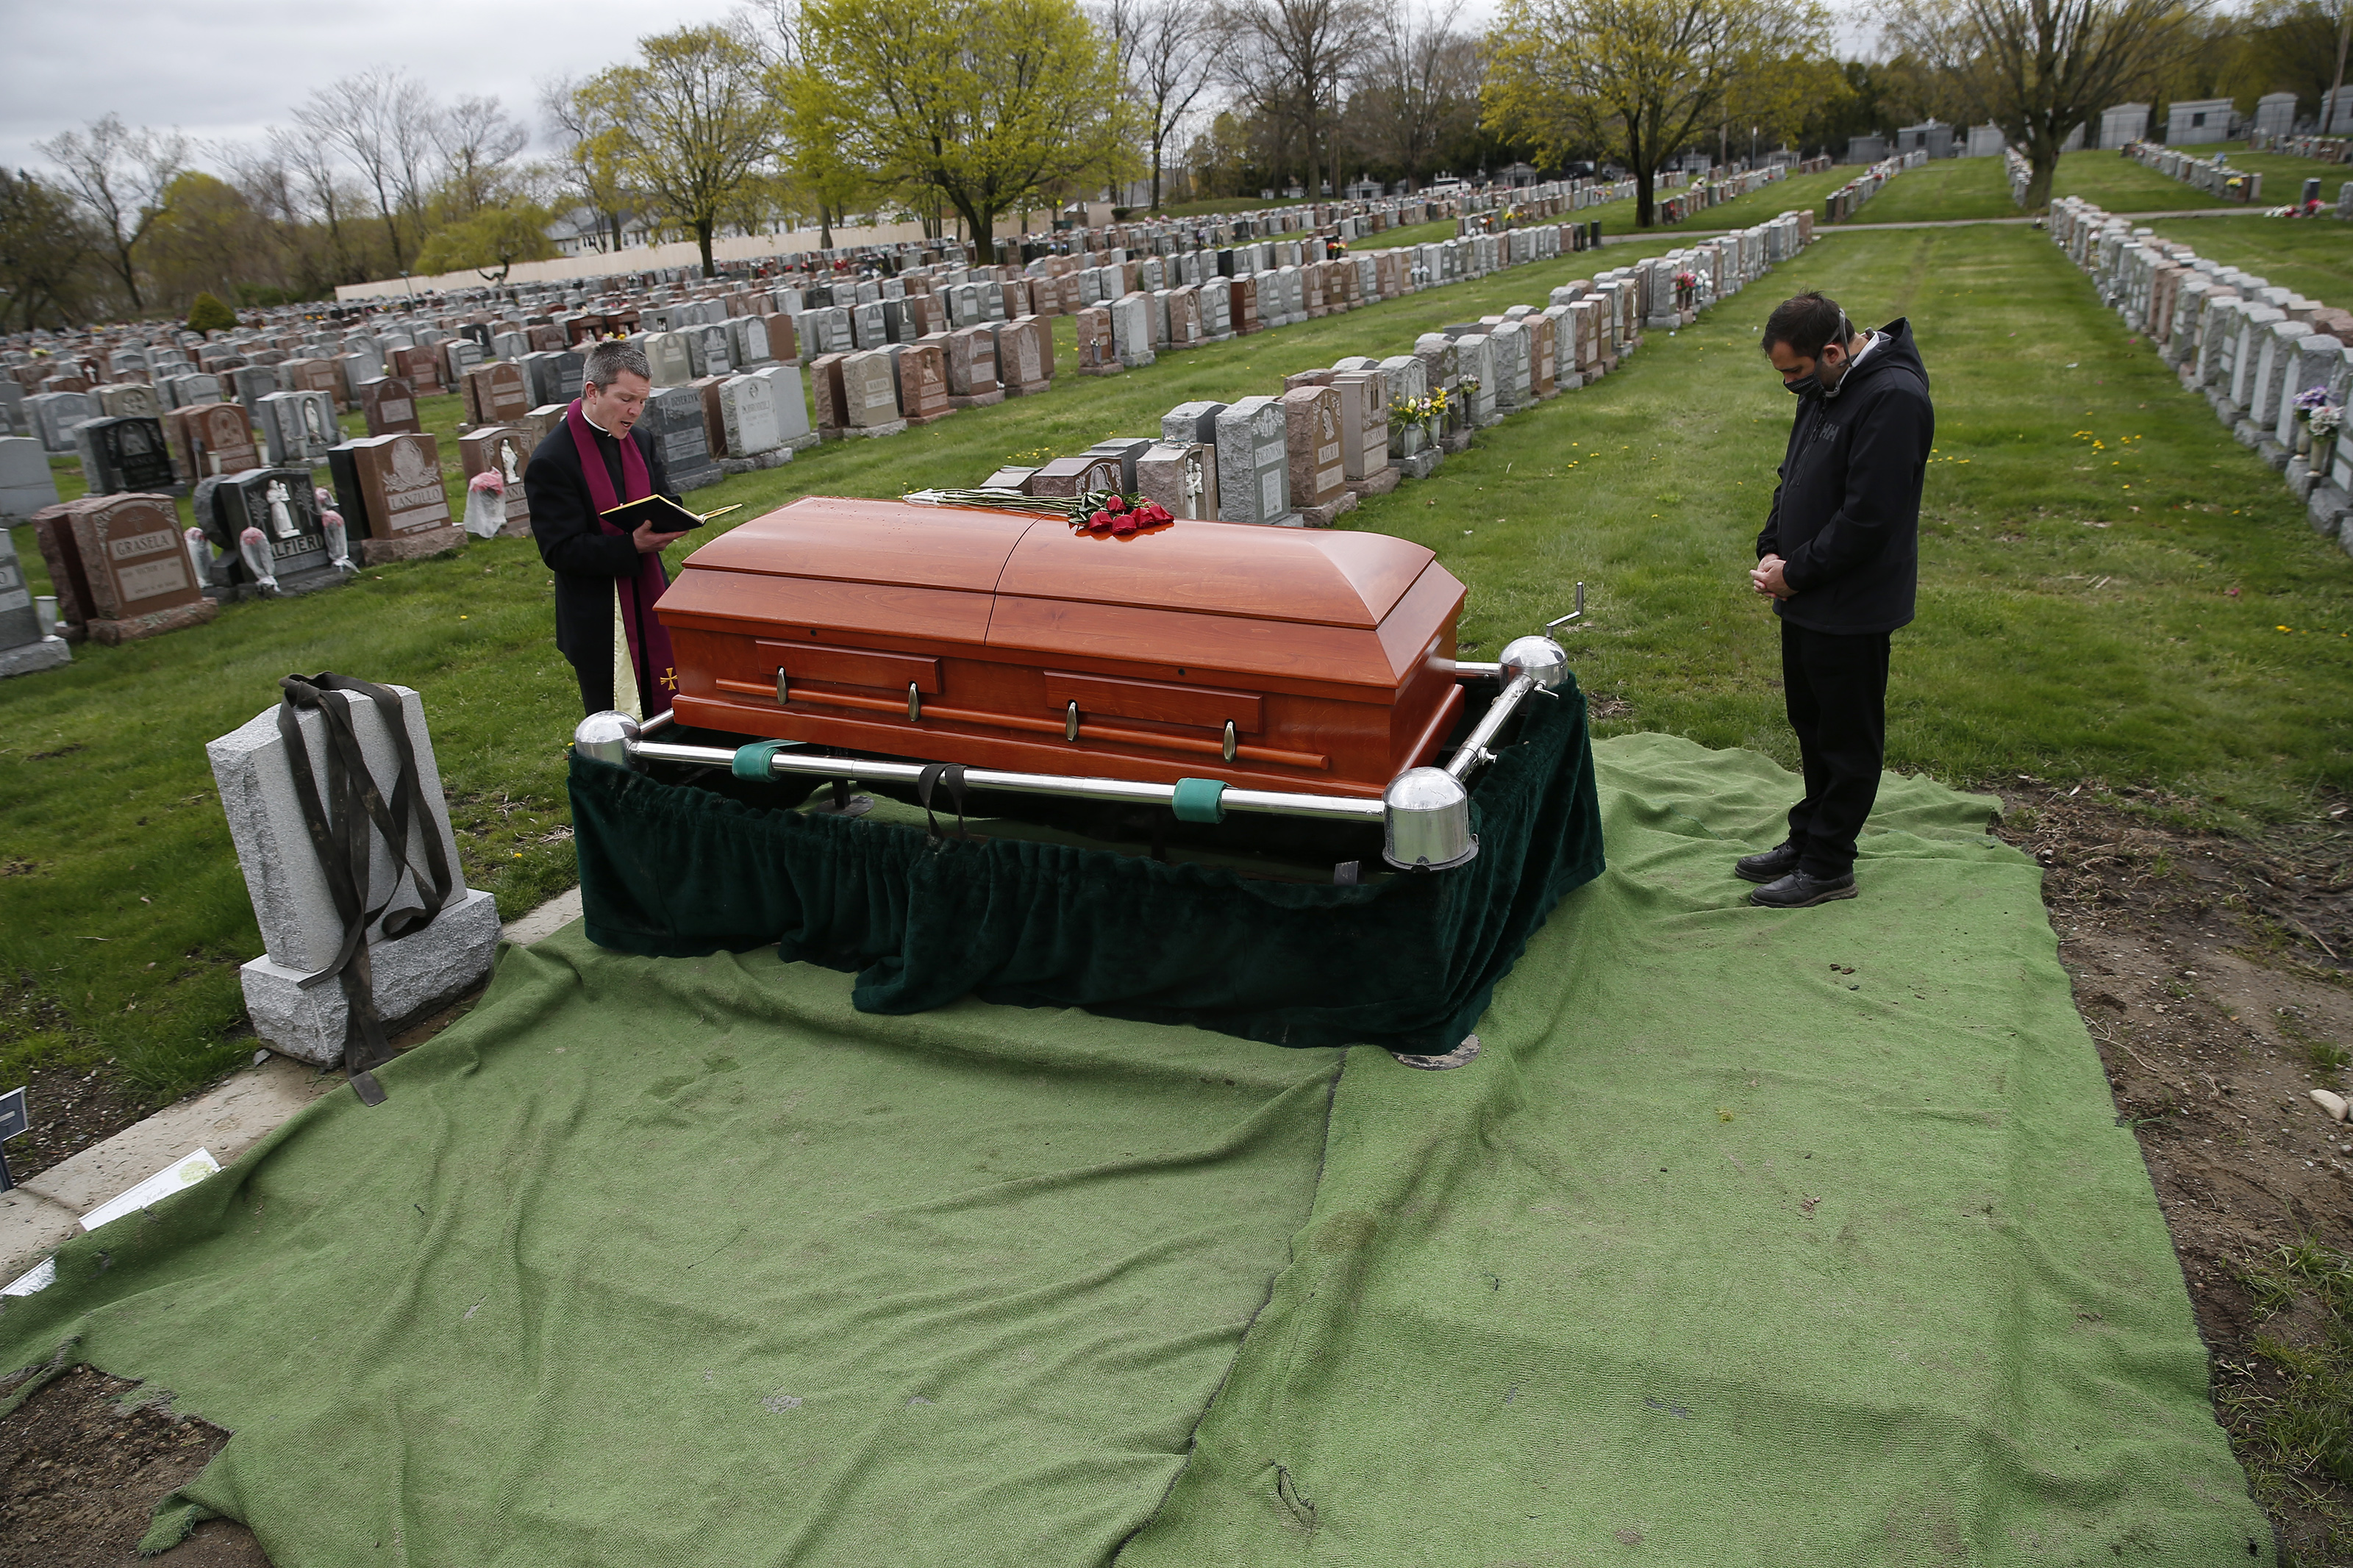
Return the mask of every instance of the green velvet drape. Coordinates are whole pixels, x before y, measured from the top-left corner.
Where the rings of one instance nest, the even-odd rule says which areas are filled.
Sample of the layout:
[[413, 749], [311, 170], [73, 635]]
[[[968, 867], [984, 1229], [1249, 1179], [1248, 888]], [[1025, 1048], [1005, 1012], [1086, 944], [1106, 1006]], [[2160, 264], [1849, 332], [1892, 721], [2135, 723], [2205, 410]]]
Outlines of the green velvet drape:
[[994, 1004], [1082, 1007], [1110, 1016], [1199, 1026], [1287, 1047], [1370, 1044], [1402, 1052], [1440, 1054], [1459, 1045], [1555, 902], [1603, 868], [1602, 834], [1583, 697], [1572, 683], [1556, 700], [1535, 698], [1472, 794], [1481, 852], [1469, 865], [1444, 872], [1391, 876], [1354, 887], [1252, 879], [1222, 868], [1020, 839], [934, 837], [917, 828], [761, 805], [574, 757], [569, 780], [588, 936], [607, 948], [647, 955], [688, 956], [776, 945], [782, 957], [856, 973], [854, 1005], [862, 1011], [902, 1015], [943, 1005], [969, 994]]

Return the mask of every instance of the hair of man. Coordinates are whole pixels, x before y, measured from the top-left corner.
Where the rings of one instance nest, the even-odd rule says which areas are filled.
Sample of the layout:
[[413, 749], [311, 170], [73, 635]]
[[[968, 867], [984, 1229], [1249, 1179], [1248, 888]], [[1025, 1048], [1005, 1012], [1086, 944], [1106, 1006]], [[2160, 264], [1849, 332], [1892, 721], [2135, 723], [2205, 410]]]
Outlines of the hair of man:
[[1843, 309], [1818, 291], [1810, 291], [1788, 299], [1769, 314], [1760, 347], [1769, 356], [1776, 343], [1786, 344], [1794, 354], [1804, 359], [1818, 359], [1825, 346], [1834, 342], [1845, 346], [1854, 335]]
[[584, 384], [602, 389], [611, 387], [620, 374], [631, 374], [649, 383], [651, 379], [649, 363], [641, 346], [626, 341], [607, 339], [596, 342], [586, 353], [584, 373]]

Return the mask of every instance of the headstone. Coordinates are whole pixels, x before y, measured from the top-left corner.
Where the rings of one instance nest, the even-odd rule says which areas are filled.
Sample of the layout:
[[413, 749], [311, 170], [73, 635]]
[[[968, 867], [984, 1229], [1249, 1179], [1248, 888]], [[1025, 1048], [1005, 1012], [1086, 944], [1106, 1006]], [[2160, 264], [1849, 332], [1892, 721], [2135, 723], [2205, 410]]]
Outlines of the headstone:
[[987, 326], [974, 326], [945, 333], [943, 342], [950, 406], [958, 409], [1002, 403], [1005, 395], [997, 378], [995, 337]]
[[1178, 405], [1162, 417], [1162, 439], [1164, 443], [1177, 445], [1198, 444], [1215, 447], [1218, 419], [1229, 405], [1219, 403], [1198, 401]]
[[[296, 593], [344, 581], [343, 574], [333, 570], [308, 465], [298, 468], [269, 468], [205, 482], [195, 509], [198, 523], [227, 560], [245, 568], [237, 574], [276, 593]], [[253, 546], [264, 568], [257, 574], [244, 558], [245, 534], [249, 529], [260, 536]]]
[[480, 473], [495, 473], [500, 480], [504, 520], [499, 534], [508, 537], [524, 537], [530, 534], [530, 510], [524, 474], [537, 441], [527, 427], [501, 425], [477, 428], [459, 437], [460, 473], [469, 483]]
[[432, 348], [421, 346], [394, 349], [386, 360], [392, 376], [407, 384], [418, 397], [444, 395], [447, 389], [439, 356]]
[[270, 394], [260, 400], [254, 413], [262, 432], [267, 460], [273, 465], [309, 465], [324, 460], [325, 454], [344, 437], [337, 424], [333, 398], [324, 392], [294, 390]]
[[[59, 585], [60, 612], [77, 616], [84, 635], [98, 642], [115, 645], [210, 621], [217, 607], [204, 596], [181, 540], [178, 511], [169, 498], [148, 494], [87, 498], [69, 503], [40, 535], [53, 585]], [[71, 583], [73, 604], [62, 584]]]
[[1179, 520], [1217, 521], [1219, 516], [1215, 447], [1195, 442], [1175, 443], [1155, 443], [1136, 459], [1135, 490], [1145, 499], [1159, 503]]
[[89, 494], [101, 495], [128, 492], [169, 493], [179, 486], [161, 421], [155, 418], [103, 417], [84, 422], [74, 428], [75, 441]]
[[[754, 369], [791, 356], [776, 353], [771, 342], [770, 321], [775, 319], [765, 315], [748, 314], [730, 318], [725, 326], [729, 363], [732, 368], [741, 371]], [[784, 331], [790, 331], [789, 320], [785, 319]]]
[[360, 542], [359, 559], [363, 566], [426, 556], [463, 546], [468, 536], [452, 521], [439, 465], [438, 443], [431, 435], [413, 433], [365, 437], [337, 446], [328, 456], [341, 512], [351, 535]]
[[912, 425], [934, 423], [952, 413], [942, 343], [933, 342], [893, 345], [887, 353], [893, 374], [895, 395], [903, 416]]
[[90, 395], [96, 403], [99, 416], [158, 419], [164, 410], [154, 389], [149, 385], [134, 383], [105, 384], [95, 387]]
[[1100, 306], [1089, 306], [1079, 310], [1073, 318], [1076, 343], [1077, 370], [1082, 374], [1100, 376], [1117, 374], [1124, 369], [1117, 354], [1113, 336], [1111, 312]]
[[997, 363], [1000, 386], [1010, 395], [1035, 395], [1050, 390], [1054, 372], [1050, 328], [1045, 317], [1030, 315], [1015, 318], [994, 328], [997, 350]]
[[887, 353], [869, 350], [844, 356], [840, 368], [845, 432], [862, 437], [878, 437], [903, 433], [907, 422], [901, 416], [892, 364]]
[[776, 386], [769, 379], [749, 373], [725, 378], [716, 391], [724, 450], [729, 458], [773, 466], [789, 459], [793, 449], [784, 445], [776, 400]]
[[420, 433], [421, 428], [414, 390], [406, 380], [397, 376], [388, 376], [362, 384], [358, 390], [358, 400], [369, 437]]
[[46, 450], [60, 454], [73, 451], [72, 426], [97, 416], [96, 405], [88, 394], [79, 392], [43, 392], [29, 395], [24, 400], [27, 416], [32, 423], [31, 434], [40, 438]]
[[725, 476], [715, 456], [709, 449], [701, 393], [690, 385], [658, 388], [649, 399], [642, 418], [660, 454], [672, 489], [681, 493], [717, 482]]
[[[206, 749], [267, 951], [240, 971], [247, 1010], [258, 1035], [280, 1053], [325, 1066], [341, 1062], [350, 1025], [350, 1003], [341, 984], [302, 984], [337, 957], [344, 931], [308, 829], [277, 707], [272, 707]], [[392, 1028], [430, 1013], [480, 984], [489, 973], [498, 946], [500, 924], [493, 896], [459, 886], [429, 922], [396, 939], [386, 938], [381, 920], [365, 932], [370, 1001]], [[408, 862], [402, 866], [372, 822], [351, 824], [368, 848], [368, 909], [416, 910], [414, 888], [432, 875], [424, 836], [439, 840], [441, 861], [456, 878], [461, 867], [420, 698], [411, 689], [396, 686], [426, 816], [412, 828]], [[399, 782], [399, 760], [385, 717], [369, 698], [338, 691], [325, 700], [345, 704], [362, 756], [379, 794], [390, 799]], [[302, 710], [296, 718], [318, 800], [335, 803], [327, 771], [333, 746], [323, 714]]]
[[196, 479], [222, 476], [262, 466], [262, 459], [246, 409], [237, 403], [223, 402], [174, 410], [172, 428], [178, 433], [183, 471]]
[[1029, 479], [1029, 493], [1047, 497], [1068, 498], [1095, 492], [1119, 489], [1121, 474], [1116, 458], [1083, 456], [1052, 459], [1037, 469]]
[[526, 373], [516, 363], [499, 362], [470, 367], [459, 384], [468, 423], [480, 426], [507, 424], [525, 415], [535, 403]]
[[730, 332], [724, 324], [704, 323], [688, 330], [685, 336], [695, 378], [728, 374], [735, 368], [729, 343]]
[[842, 383], [841, 365], [847, 354], [827, 353], [817, 356], [809, 364], [810, 395], [813, 410], [813, 422], [821, 438], [840, 438], [846, 432], [847, 421], [845, 395]]
[[781, 447], [797, 452], [818, 445], [821, 439], [812, 426], [802, 371], [798, 366], [783, 364], [763, 367], [748, 374], [767, 383], [771, 388], [773, 408], [777, 419]]
[[582, 395], [586, 356], [572, 350], [556, 351], [533, 351], [516, 362], [528, 379], [530, 397], [533, 406], [569, 403]]
[[30, 437], [0, 437], [0, 527], [27, 521], [38, 510], [59, 503], [54, 474], [39, 439]]
[[1301, 386], [1286, 392], [1281, 400], [1286, 422], [1286, 447], [1292, 504], [1308, 526], [1328, 527], [1338, 513], [1353, 508], [1356, 499], [1345, 485], [1338, 393], [1329, 386]]
[[1259, 395], [1240, 399], [1218, 415], [1216, 426], [1220, 516], [1227, 521], [1298, 527], [1303, 521], [1293, 508], [1290, 492], [1286, 413], [1280, 399]]
[[1366, 371], [1335, 372], [1328, 384], [1338, 399], [1344, 477], [1350, 489], [1361, 496], [1383, 494], [1395, 488], [1398, 477], [1388, 456], [1388, 418], [1387, 411], [1386, 376], [1377, 369]]
[[[62, 637], [45, 635], [11, 532], [0, 527], [0, 679], [34, 672], [70, 663], [70, 649]], [[47, 458], [28, 437], [0, 437], [0, 513], [5, 513], [9, 463], [6, 449], [22, 440], [47, 470]]]
[[1109, 307], [1113, 349], [1120, 364], [1128, 369], [1143, 368], [1155, 363], [1154, 344], [1155, 336], [1152, 321], [1152, 301], [1150, 296], [1140, 292], [1123, 295]]

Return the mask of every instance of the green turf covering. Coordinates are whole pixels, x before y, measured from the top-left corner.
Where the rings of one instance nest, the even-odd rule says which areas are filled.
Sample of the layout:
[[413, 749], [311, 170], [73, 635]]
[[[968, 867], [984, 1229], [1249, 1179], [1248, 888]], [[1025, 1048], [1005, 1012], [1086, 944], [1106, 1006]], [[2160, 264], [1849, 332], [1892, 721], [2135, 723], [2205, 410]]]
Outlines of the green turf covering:
[[1778, 841], [1790, 780], [1764, 758], [1645, 734], [1596, 743], [1610, 868], [1564, 900], [1483, 1020], [1482, 1063], [1435, 1079], [1355, 1052], [1343, 1079], [1314, 1217], [1199, 1436], [1198, 1453], [1159, 1516], [1119, 1557], [1123, 1568], [1229, 1563], [1692, 1564], [2271, 1563], [2274, 1545], [2208, 1404], [2204, 1352], [2133, 1134], [2119, 1125], [2040, 907], [2036, 868], [1983, 832], [1991, 801], [1891, 777], [1862, 847], [1859, 901], [1771, 914], [1747, 907], [1729, 861]]
[[969, 1002], [910, 1017], [858, 1014], [848, 976], [759, 954], [657, 960], [596, 952], [571, 931], [504, 957], [491, 997], [459, 1026], [384, 1069], [385, 1107], [332, 1094], [214, 1180], [67, 1247], [58, 1284], [0, 1312], [0, 1363], [41, 1364], [58, 1350], [162, 1385], [237, 1435], [187, 1497], [252, 1523], [279, 1568], [353, 1564], [1171, 1564], [2271, 1563], [2271, 1541], [2205, 1401], [2204, 1358], [2147, 1177], [2071, 1006], [2030, 863], [1982, 833], [1989, 802], [1891, 779], [1860, 862], [1862, 900], [1788, 914], [1746, 909], [1728, 860], [1776, 839], [1791, 780], [1763, 758], [1647, 734], [1596, 743], [1610, 869], [1565, 900], [1495, 995], [1472, 1066], [1418, 1073], [1369, 1048], [1339, 1051], [1284, 1051], [1202, 1031]]

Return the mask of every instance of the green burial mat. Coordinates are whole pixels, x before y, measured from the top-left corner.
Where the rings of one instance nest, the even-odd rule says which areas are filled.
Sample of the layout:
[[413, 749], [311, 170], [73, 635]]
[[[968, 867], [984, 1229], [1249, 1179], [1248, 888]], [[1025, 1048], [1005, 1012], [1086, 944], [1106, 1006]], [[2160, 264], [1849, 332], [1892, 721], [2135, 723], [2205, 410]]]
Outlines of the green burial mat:
[[2037, 868], [1984, 832], [1992, 801], [1891, 775], [1862, 847], [1859, 900], [1783, 913], [1748, 908], [1730, 861], [1779, 840], [1793, 780], [1765, 758], [1648, 733], [1596, 742], [1609, 868], [1564, 900], [1482, 1021], [1481, 1062], [1433, 1079], [1352, 1054], [1343, 1078], [1313, 1217], [1198, 1436], [1197, 1454], [1163, 1510], [1118, 1558], [1123, 1568], [1204, 1564], [1733, 1564], [2271, 1563], [2274, 1548], [2212, 1412], [2189, 1299], [2132, 1132], [2117, 1121], [2039, 902]]
[[1862, 848], [1861, 900], [1788, 913], [1749, 909], [1729, 860], [1776, 840], [1793, 781], [1764, 757], [1641, 734], [1594, 745], [1610, 868], [1558, 906], [1480, 1021], [1484, 1054], [1456, 1071], [1415, 1072], [1375, 1048], [1287, 1050], [1187, 1028], [969, 1002], [908, 1017], [858, 1014], [849, 976], [761, 954], [654, 960], [597, 952], [575, 930], [503, 957], [490, 997], [457, 1027], [383, 1069], [384, 1107], [331, 1094], [215, 1179], [66, 1247], [57, 1285], [0, 1310], [0, 1365], [78, 1358], [158, 1386], [236, 1435], [185, 1500], [251, 1523], [279, 1568], [332, 1564], [1364, 1564], [2271, 1563], [2272, 1543], [2206, 1400], [2205, 1359], [2147, 1176], [2071, 1004], [2030, 862], [1984, 834], [1990, 801], [1891, 777]]

